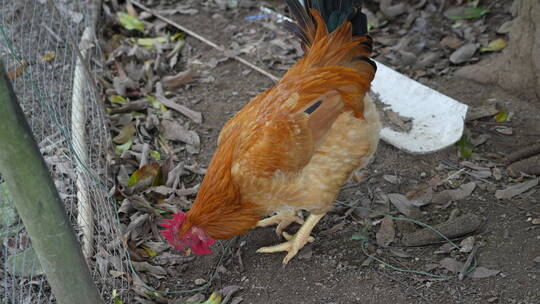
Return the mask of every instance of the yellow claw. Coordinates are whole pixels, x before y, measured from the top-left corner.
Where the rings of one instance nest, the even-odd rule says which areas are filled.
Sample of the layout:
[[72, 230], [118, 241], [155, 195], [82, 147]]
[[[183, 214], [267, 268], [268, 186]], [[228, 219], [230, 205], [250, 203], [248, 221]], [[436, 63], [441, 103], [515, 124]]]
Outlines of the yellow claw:
[[283, 237], [288, 241], [274, 246], [264, 247], [257, 250], [258, 253], [271, 253], [284, 251], [288, 252], [283, 261], [283, 264], [287, 264], [298, 252], [302, 248], [304, 247], [306, 243], [315, 241], [314, 239], [310, 234], [312, 230], [319, 221], [325, 214], [320, 215], [316, 215], [310, 214], [302, 226], [294, 236], [292, 236], [285, 232], [283, 232]]
[[257, 223], [257, 227], [266, 227], [272, 225], [277, 224], [276, 231], [275, 229], [277, 235], [281, 235], [284, 229], [286, 229], [291, 223], [295, 222], [301, 225], [304, 224], [304, 220], [296, 214], [295, 210], [288, 210], [286, 211], [278, 212], [278, 214], [274, 216], [261, 220]]

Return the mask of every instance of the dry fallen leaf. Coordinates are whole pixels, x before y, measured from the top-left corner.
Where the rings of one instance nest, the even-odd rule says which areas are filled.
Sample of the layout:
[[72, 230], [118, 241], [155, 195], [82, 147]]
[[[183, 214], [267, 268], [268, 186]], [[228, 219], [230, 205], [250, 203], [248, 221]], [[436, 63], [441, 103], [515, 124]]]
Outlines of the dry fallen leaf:
[[25, 68], [28, 66], [28, 62], [25, 60], [21, 60], [20, 64], [14, 69], [8, 72], [7, 75], [7, 76], [9, 80], [13, 80], [21, 76]]
[[376, 235], [377, 244], [383, 247], [387, 247], [388, 245], [394, 241], [395, 235], [395, 230], [393, 221], [390, 217], [386, 217], [381, 221], [381, 226]]
[[173, 76], [166, 76], [162, 78], [163, 87], [168, 90], [172, 90], [177, 88], [182, 85], [186, 84], [192, 81], [193, 77], [193, 72], [190, 68], [189, 70], [183, 71]]
[[446, 47], [453, 49], [456, 49], [463, 45], [463, 41], [455, 36], [445, 36], [440, 42], [441, 46]]
[[137, 82], [136, 84], [133, 80], [126, 76], [125, 78], [119, 77], [114, 77], [113, 80], [113, 86], [115, 90], [118, 95], [126, 96], [128, 89], [134, 89], [138, 87]]
[[160, 102], [165, 106], [178, 112], [194, 121], [194, 122], [199, 124], [202, 123], [202, 114], [199, 112], [190, 109], [169, 99], [163, 98], [159, 98], [159, 95], [158, 97]]
[[48, 52], [41, 55], [41, 60], [44, 62], [49, 62], [53, 60], [56, 56], [56, 53], [54, 52]]
[[396, 131], [401, 132], [409, 132], [412, 128], [412, 118], [408, 117], [402, 116], [395, 112], [390, 109], [387, 109], [383, 111], [385, 115], [392, 124], [397, 127]]
[[418, 207], [420, 207], [424, 206], [428, 204], [432, 201], [434, 193], [433, 192], [432, 186], [433, 185], [430, 184], [426, 185], [420, 186], [409, 192], [406, 195], [407, 198], [410, 199], [412, 204]]
[[454, 273], [457, 273], [460, 272], [463, 268], [464, 263], [460, 262], [453, 258], [447, 257], [440, 261], [440, 266]]
[[487, 106], [474, 107], [470, 107], [467, 113], [466, 117], [466, 121], [471, 121], [487, 117], [490, 117], [495, 115], [499, 112], [495, 106], [496, 105], [485, 105]]
[[456, 189], [450, 190], [445, 190], [434, 194], [432, 201], [437, 204], [443, 204], [449, 201], [456, 201], [461, 200], [468, 197], [473, 192], [476, 187], [476, 182], [471, 182], [466, 184], [465, 184]]
[[453, 245], [450, 243], [445, 243], [439, 247], [434, 253], [437, 254], [445, 254], [450, 252], [455, 249], [454, 245]]
[[163, 267], [159, 266], [151, 265], [150, 263], [146, 262], [136, 262], [132, 261], [132, 264], [137, 271], [146, 272], [158, 275], [165, 275], [168, 273], [167, 272]]
[[126, 9], [129, 15], [133, 17], [134, 18], [138, 18], [138, 16], [137, 12], [133, 6], [134, 5], [130, 2], [132, 1], [126, 1]]
[[469, 168], [474, 170], [470, 172], [470, 175], [476, 178], [482, 179], [483, 178], [487, 178], [491, 177], [492, 173], [491, 174], [491, 169], [486, 167], [482, 167], [474, 163], [468, 161], [465, 161], [461, 162], [462, 165]]
[[383, 179], [384, 179], [390, 183], [393, 184], [397, 185], [398, 184], [402, 181], [401, 180], [398, 176], [394, 175], [383, 175]]
[[498, 126], [494, 128], [495, 131], [501, 134], [508, 135], [514, 135], [513, 128], [506, 126]]
[[392, 193], [387, 195], [390, 200], [390, 201], [400, 212], [409, 217], [414, 218], [419, 218], [421, 214], [419, 209], [417, 208], [419, 207], [414, 206], [413, 202], [408, 199], [404, 195], [396, 193]]
[[121, 129], [118, 135], [113, 138], [113, 142], [117, 143], [118, 144], [124, 144], [131, 140], [136, 131], [134, 122], [130, 122]]
[[470, 60], [473, 56], [478, 48], [477, 44], [472, 43], [467, 44], [462, 46], [451, 54], [449, 58], [450, 62], [454, 64], [459, 64], [464, 63]]
[[166, 186], [154, 186], [156, 187], [152, 187], [147, 190], [148, 192], [152, 192], [165, 196], [169, 196], [173, 191], [174, 193], [174, 189], [171, 188]]
[[172, 120], [164, 119], [161, 123], [161, 133], [163, 137], [170, 140], [179, 141], [195, 146], [200, 146], [200, 140], [198, 135], [196, 132], [188, 130], [177, 122]]
[[495, 193], [495, 197], [498, 199], [508, 199], [518, 195], [538, 185], [540, 178], [536, 178], [528, 181], [512, 185], [502, 190], [497, 190]]
[[397, 257], [404, 258], [409, 258], [412, 256], [408, 254], [408, 253], [401, 249], [394, 248], [390, 248], [389, 250], [392, 255]]
[[223, 304], [227, 304], [233, 295], [235, 293], [242, 289], [243, 289], [243, 287], [236, 285], [232, 285], [223, 288], [217, 292], [223, 297], [224, 297], [222, 302], [220, 303]]
[[136, 185], [139, 181], [144, 180], [149, 178], [156, 179], [159, 175], [160, 170], [159, 165], [158, 163], [153, 163], [144, 166], [140, 168], [133, 172], [129, 179], [128, 186], [130, 187]]
[[476, 268], [466, 276], [477, 279], [480, 278], [485, 278], [497, 275], [500, 271], [498, 270], [492, 270], [481, 266]]
[[124, 236], [128, 236], [131, 232], [141, 229], [144, 224], [151, 219], [149, 214], [137, 212], [138, 213], [136, 213], [130, 217], [130, 222], [128, 226], [125, 230]]
[[463, 253], [466, 253], [471, 252], [474, 246], [475, 242], [475, 238], [474, 236], [470, 236], [461, 241], [460, 246], [461, 247], [459, 251]]

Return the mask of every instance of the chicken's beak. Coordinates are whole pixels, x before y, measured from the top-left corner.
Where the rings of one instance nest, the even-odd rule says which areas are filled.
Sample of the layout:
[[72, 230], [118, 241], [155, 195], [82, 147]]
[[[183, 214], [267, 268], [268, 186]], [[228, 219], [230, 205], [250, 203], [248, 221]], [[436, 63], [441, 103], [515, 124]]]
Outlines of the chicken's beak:
[[185, 256], [190, 256], [191, 254], [191, 249], [189, 248], [185, 250], [184, 251]]

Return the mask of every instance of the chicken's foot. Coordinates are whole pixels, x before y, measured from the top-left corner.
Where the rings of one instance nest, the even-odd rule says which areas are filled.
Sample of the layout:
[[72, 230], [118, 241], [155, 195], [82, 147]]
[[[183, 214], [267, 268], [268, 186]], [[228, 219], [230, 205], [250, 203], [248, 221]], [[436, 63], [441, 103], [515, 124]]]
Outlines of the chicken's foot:
[[318, 215], [310, 214], [296, 234], [292, 236], [283, 231], [283, 236], [289, 241], [274, 246], [266, 247], [261, 248], [256, 251], [259, 253], [271, 253], [283, 251], [287, 251], [288, 253], [284, 259], [282, 264], [287, 264], [298, 252], [308, 242], [313, 242], [314, 238], [310, 234], [313, 229], [319, 221], [325, 214]]
[[275, 229], [277, 235], [281, 235], [284, 229], [288, 227], [291, 223], [295, 222], [301, 225], [304, 224], [304, 220], [298, 216], [294, 210], [283, 211], [279, 212], [275, 215], [265, 219], [261, 220], [257, 223], [257, 227], [266, 227], [272, 225], [277, 224], [276, 231]]

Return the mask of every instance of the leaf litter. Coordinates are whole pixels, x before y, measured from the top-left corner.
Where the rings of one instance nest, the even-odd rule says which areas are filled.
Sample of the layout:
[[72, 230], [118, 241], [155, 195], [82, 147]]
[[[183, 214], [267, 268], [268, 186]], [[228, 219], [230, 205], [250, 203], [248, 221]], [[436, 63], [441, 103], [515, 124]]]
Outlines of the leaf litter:
[[[131, 263], [141, 278], [140, 284], [135, 284], [133, 289], [140, 301], [151, 299], [144, 291], [143, 283], [157, 287], [162, 278], [166, 278], [174, 256], [169, 254], [170, 248], [158, 233], [157, 222], [162, 218], [190, 207], [191, 201], [198, 189], [197, 178], [206, 171], [190, 156], [200, 152], [201, 141], [199, 133], [203, 118], [201, 113], [192, 109], [182, 96], [184, 91], [198, 82], [198, 72], [189, 66], [190, 57], [186, 57], [183, 51], [188, 47], [183, 33], [166, 31], [162, 23], [155, 22], [145, 13], [138, 14], [134, 7], [128, 4], [127, 11], [108, 16], [123, 27], [115, 31], [111, 28], [105, 29], [105, 37], [109, 38], [104, 44], [106, 57], [105, 61], [108, 68], [100, 81], [105, 87], [107, 113], [113, 132], [116, 155], [111, 157], [110, 162], [118, 183], [111, 191], [119, 202], [119, 215], [124, 227], [124, 241], [128, 246], [132, 259]], [[180, 7], [169, 13], [198, 14], [197, 10], [187, 7]], [[224, 289], [223, 296], [231, 303], [230, 297], [237, 289]], [[109, 268], [104, 262], [108, 257], [97, 259], [103, 269]], [[169, 264], [163, 264], [167, 259]]]

